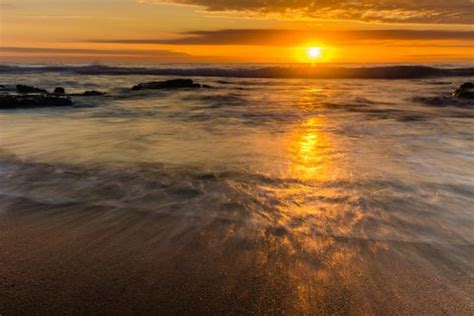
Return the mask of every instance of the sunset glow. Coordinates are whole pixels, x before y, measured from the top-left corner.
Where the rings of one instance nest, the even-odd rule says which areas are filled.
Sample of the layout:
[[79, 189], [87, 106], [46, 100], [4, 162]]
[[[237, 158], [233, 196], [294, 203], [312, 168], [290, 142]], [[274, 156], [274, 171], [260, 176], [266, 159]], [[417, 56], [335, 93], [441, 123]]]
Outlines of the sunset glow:
[[[393, 1], [392, 5], [370, 1], [371, 10], [366, 12], [366, 1], [357, 2], [345, 1], [326, 4], [314, 4], [310, 9], [304, 1], [285, 1], [274, 3], [259, 0], [247, 2], [191, 0], [145, 0], [85, 1], [73, 0], [62, 2], [54, 1], [18, 0], [2, 3], [0, 17], [0, 61], [100, 62], [128, 62], [135, 63], [184, 62], [291, 63], [295, 62], [306, 63], [308, 59], [320, 62], [406, 62], [467, 61], [472, 59], [474, 33], [472, 29], [472, 15], [474, 4], [466, 0], [457, 0], [447, 7], [434, 0], [426, 1], [423, 5], [404, 1]], [[312, 42], [316, 43], [304, 57], [291, 53]], [[332, 47], [339, 53], [329, 53], [319, 43]]]
[[474, 0], [0, 0], [0, 315], [124, 314], [129, 315], [473, 315], [474, 237]]

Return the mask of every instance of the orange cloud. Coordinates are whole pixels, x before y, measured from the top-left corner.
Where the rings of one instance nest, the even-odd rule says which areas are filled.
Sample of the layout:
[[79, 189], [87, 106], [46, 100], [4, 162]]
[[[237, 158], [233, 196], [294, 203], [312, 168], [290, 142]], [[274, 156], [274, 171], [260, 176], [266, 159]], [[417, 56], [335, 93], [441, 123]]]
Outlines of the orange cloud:
[[305, 44], [309, 41], [317, 41], [334, 44], [362, 41], [412, 40], [451, 40], [464, 41], [470, 43], [474, 40], [474, 31], [452, 31], [430, 30], [379, 30], [313, 31], [266, 29], [228, 29], [226, 30], [204, 31], [195, 31], [180, 33], [180, 37], [163, 39], [158, 38], [154, 39], [113, 39], [95, 40], [90, 42], [101, 43], [141, 44], [184, 45], [252, 45], [285, 46], [292, 46]]
[[210, 12], [238, 13], [247, 16], [274, 16], [296, 18], [354, 20], [376, 22], [420, 23], [463, 24], [472, 24], [474, 20], [474, 3], [470, 0], [391, 0], [384, 1], [376, 0], [296, 0], [278, 0], [272, 1], [262, 0], [143, 0], [138, 0], [139, 3], [194, 5], [203, 7]]

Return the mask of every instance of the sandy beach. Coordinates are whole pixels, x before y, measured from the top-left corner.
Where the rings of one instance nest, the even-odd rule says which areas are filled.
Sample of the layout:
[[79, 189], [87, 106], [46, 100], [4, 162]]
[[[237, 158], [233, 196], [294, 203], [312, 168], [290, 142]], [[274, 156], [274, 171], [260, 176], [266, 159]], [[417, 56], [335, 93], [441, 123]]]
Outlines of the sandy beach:
[[470, 315], [473, 309], [473, 246], [453, 245], [448, 246], [394, 241], [379, 241], [321, 236], [309, 236], [280, 229], [258, 229], [247, 224], [217, 219], [205, 222], [198, 218], [183, 218], [143, 212], [132, 214], [126, 210], [109, 210], [102, 207], [81, 208], [73, 204], [54, 207], [48, 206], [48, 211], [34, 212], [43, 205], [26, 200], [14, 201], [14, 208], [2, 199], [0, 222], [1, 235], [0, 305], [3, 314], [77, 314], [91, 312], [105, 314], [155, 313], [166, 314], [207, 314], [211, 313], [242, 314], [381, 314], [398, 315], [443, 314]]

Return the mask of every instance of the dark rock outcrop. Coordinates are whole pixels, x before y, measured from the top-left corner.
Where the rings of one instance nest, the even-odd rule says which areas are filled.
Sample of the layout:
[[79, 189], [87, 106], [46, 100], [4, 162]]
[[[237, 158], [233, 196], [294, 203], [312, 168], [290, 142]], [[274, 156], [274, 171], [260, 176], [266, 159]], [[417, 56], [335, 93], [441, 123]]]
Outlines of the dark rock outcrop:
[[42, 94], [44, 95], [6, 95], [0, 96], [0, 109], [28, 108], [49, 107], [56, 107], [69, 106], [73, 105], [72, 100], [67, 97], [48, 95]]
[[136, 90], [159, 89], [186, 89], [193, 88], [191, 89], [199, 88], [203, 87], [199, 84], [194, 83], [193, 80], [189, 79], [173, 79], [175, 80], [159, 81], [155, 82], [141, 83], [133, 87], [132, 90]]
[[470, 89], [474, 89], [474, 83], [470, 82], [465, 82], [467, 83], [463, 83], [460, 87], [460, 89], [465, 89], [469, 90]]
[[65, 95], [65, 89], [62, 87], [58, 87], [54, 89], [53, 94], [60, 95]]
[[105, 93], [93, 90], [91, 91], [86, 91], [82, 94], [80, 95], [85, 96], [101, 96], [105, 95]]
[[89, 91], [86, 91], [82, 93], [72, 94], [69, 95], [72, 96], [83, 96], [87, 97], [98, 96], [104, 96], [105, 94], [105, 93], [93, 90]]
[[461, 85], [459, 89], [456, 90], [453, 94], [454, 97], [466, 99], [474, 99], [474, 83], [468, 82], [466, 82]]
[[19, 107], [19, 102], [18, 98], [13, 96], [7, 95], [3, 95], [1, 96], [0, 97], [0, 109], [6, 109]]
[[0, 85], [0, 91], [3, 91], [0, 95], [0, 109], [30, 108], [49, 107], [55, 107], [70, 106], [74, 104], [70, 97], [73, 96], [84, 96], [88, 97], [93, 96], [103, 96], [105, 93], [93, 90], [78, 94], [66, 94], [66, 90], [62, 87], [56, 87], [52, 93], [50, 93], [46, 90], [30, 86], [18, 84], [15, 90], [10, 90], [7, 86]]
[[46, 90], [34, 87], [19, 84], [16, 87], [17, 92], [23, 94], [42, 93], [46, 94], [47, 92]]

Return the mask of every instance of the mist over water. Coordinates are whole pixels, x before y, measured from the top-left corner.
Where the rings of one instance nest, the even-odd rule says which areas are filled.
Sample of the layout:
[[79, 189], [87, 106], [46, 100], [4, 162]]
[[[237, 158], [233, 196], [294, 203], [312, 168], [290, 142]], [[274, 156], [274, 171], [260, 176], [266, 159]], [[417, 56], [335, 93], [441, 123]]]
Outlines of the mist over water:
[[[27, 300], [31, 290], [18, 280], [40, 275], [43, 280], [55, 280], [55, 269], [67, 260], [76, 269], [71, 278], [85, 283], [71, 291], [85, 302], [95, 304], [115, 286], [118, 298], [127, 298], [129, 311], [150, 300], [168, 310], [208, 312], [225, 309], [231, 312], [308, 314], [321, 313], [439, 313], [472, 314], [474, 286], [474, 103], [446, 98], [456, 87], [474, 77], [437, 77], [398, 80], [193, 77], [196, 82], [212, 85], [212, 89], [173, 91], [129, 91], [137, 83], [171, 78], [144, 74], [123, 75], [28, 71], [3, 73], [1, 85], [27, 84], [51, 90], [60, 85], [72, 93], [93, 89], [108, 92], [104, 97], [74, 98], [75, 107], [0, 111], [0, 240], [9, 241], [0, 251], [10, 254], [0, 262], [6, 268], [0, 276], [20, 283], [15, 290], [4, 287], [3, 291], [19, 291], [14, 301], [34, 310], [35, 305]], [[52, 308], [76, 307], [65, 293], [59, 292]], [[62, 285], [55, 282], [43, 295], [55, 293]], [[87, 294], [92, 287], [99, 293], [95, 298]], [[95, 283], [94, 276], [101, 274], [103, 282]], [[44, 268], [28, 269], [34, 263]], [[23, 277], [15, 276], [16, 271], [23, 271]]]

